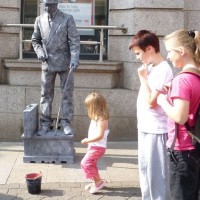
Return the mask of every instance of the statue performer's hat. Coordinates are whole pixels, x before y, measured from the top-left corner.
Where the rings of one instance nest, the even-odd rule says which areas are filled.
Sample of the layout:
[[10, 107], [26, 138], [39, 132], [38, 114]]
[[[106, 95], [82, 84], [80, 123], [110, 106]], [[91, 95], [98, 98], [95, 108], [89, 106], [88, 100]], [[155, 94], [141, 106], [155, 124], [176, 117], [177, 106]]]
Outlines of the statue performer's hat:
[[58, 1], [60, 0], [40, 0], [41, 3], [48, 4], [55, 4], [60, 3]]

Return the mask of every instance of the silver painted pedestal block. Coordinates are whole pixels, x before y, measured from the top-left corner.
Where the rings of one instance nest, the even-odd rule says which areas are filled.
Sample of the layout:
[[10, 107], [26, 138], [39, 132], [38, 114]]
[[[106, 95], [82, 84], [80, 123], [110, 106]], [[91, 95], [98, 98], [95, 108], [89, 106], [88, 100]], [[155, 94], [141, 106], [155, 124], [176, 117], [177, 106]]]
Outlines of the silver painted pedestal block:
[[24, 138], [31, 138], [33, 135], [38, 129], [38, 105], [36, 104], [31, 104], [26, 107], [26, 108], [23, 112], [23, 120], [24, 134]]
[[44, 136], [38, 136], [35, 134], [30, 138], [25, 138], [23, 134], [22, 137], [24, 141], [24, 155], [23, 159], [25, 163], [29, 162], [44, 163], [60, 163], [64, 162], [69, 163], [74, 163], [75, 152], [74, 147], [74, 136], [72, 135], [64, 135], [63, 131], [59, 130], [58, 130], [56, 136], [54, 130], [53, 130], [49, 132]]
[[43, 136], [37, 136], [38, 126], [38, 117], [37, 112], [38, 114], [38, 108], [37, 104], [33, 104], [29, 106], [28, 105], [24, 113], [24, 119], [23, 123], [24, 127], [24, 133], [22, 136], [22, 138], [24, 142], [24, 154], [23, 161], [26, 163], [74, 163], [75, 158], [74, 139], [74, 135], [65, 135], [63, 130], [57, 130], [57, 132], [54, 130], [49, 131], [48, 133]]

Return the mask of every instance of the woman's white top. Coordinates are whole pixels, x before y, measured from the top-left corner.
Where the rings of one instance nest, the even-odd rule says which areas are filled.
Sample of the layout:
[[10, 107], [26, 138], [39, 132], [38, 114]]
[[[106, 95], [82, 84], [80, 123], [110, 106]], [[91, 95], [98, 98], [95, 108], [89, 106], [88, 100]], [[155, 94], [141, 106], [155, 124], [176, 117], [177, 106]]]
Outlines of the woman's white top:
[[[97, 146], [106, 148], [107, 146], [107, 137], [109, 133], [110, 130], [108, 128], [106, 131], [105, 129], [104, 136], [101, 140], [94, 142], [89, 143], [90, 146]], [[91, 120], [88, 132], [88, 138], [94, 137], [98, 130], [97, 129], [97, 122], [93, 120]]]

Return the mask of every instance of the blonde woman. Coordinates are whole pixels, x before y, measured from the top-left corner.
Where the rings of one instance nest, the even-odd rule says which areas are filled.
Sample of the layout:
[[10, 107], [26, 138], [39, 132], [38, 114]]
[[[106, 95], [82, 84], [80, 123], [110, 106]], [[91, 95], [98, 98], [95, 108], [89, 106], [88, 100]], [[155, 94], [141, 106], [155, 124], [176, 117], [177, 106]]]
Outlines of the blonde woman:
[[106, 183], [106, 181], [100, 177], [98, 170], [97, 163], [99, 159], [103, 156], [106, 150], [107, 141], [107, 137], [109, 132], [108, 125], [109, 113], [106, 101], [104, 97], [100, 94], [94, 92], [90, 94], [89, 94], [85, 100], [85, 104], [88, 112], [88, 116], [89, 116], [91, 120], [90, 127], [89, 125], [88, 137], [83, 139], [81, 142], [83, 144], [87, 144], [88, 146], [86, 155], [84, 157], [81, 162], [81, 167], [85, 175], [85, 177], [93, 180], [93, 183], [90, 184], [85, 186], [85, 189], [89, 191], [89, 192], [93, 194], [97, 192], [101, 189], [103, 188]]
[[200, 150], [198, 143], [194, 144], [191, 137], [189, 135], [185, 123], [188, 123], [189, 127], [193, 127], [195, 123], [195, 117], [200, 101], [200, 78], [192, 73], [183, 73], [189, 69], [192, 69], [198, 72], [200, 64], [200, 33], [196, 31], [178, 30], [168, 35], [163, 39], [168, 53], [168, 58], [172, 63], [175, 68], [181, 69], [181, 72], [173, 80], [168, 95], [160, 94], [157, 100], [158, 104], [163, 108], [168, 117], [168, 135], [167, 146], [169, 149], [170, 163], [169, 167], [170, 173], [170, 187], [172, 200], [198, 200], [198, 198], [200, 187]]

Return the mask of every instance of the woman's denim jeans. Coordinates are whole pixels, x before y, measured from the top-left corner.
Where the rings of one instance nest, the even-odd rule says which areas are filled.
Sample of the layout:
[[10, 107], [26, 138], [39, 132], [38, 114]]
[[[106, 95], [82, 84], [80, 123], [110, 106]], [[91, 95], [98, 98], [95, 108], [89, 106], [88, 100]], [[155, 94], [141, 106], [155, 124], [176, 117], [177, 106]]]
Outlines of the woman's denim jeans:
[[169, 153], [170, 161], [169, 167], [170, 173], [170, 181], [171, 199], [174, 200], [198, 200], [199, 193], [200, 187], [200, 151], [194, 150], [189, 150], [185, 151], [172, 151]]

